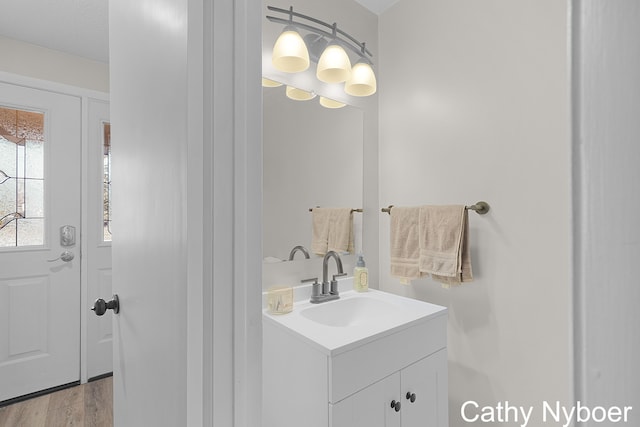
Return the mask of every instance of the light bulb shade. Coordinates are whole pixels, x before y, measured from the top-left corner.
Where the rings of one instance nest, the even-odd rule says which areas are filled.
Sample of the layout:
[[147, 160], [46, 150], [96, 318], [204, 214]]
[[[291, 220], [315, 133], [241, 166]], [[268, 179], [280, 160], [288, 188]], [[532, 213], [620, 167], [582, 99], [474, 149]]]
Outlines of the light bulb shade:
[[344, 107], [346, 104], [341, 102], [330, 99], [331, 98], [320, 97], [319, 102], [323, 107], [332, 109], [336, 109]]
[[348, 56], [342, 47], [335, 44], [331, 44], [323, 52], [318, 62], [316, 75], [319, 80], [328, 83], [338, 83], [346, 81], [350, 77], [351, 71], [351, 64]]
[[275, 68], [281, 71], [292, 73], [304, 71], [309, 67], [310, 62], [307, 48], [302, 38], [298, 32], [291, 28], [285, 28], [276, 41], [273, 49], [272, 58], [272, 62]]
[[368, 96], [373, 94], [377, 91], [376, 77], [370, 65], [365, 62], [358, 62], [352, 67], [350, 79], [346, 81], [344, 89], [347, 94], [354, 96]]
[[282, 83], [277, 82], [266, 78], [262, 77], [262, 86], [265, 87], [277, 87], [282, 86]]
[[286, 86], [286, 95], [289, 99], [300, 101], [304, 101], [312, 99], [316, 96], [314, 93], [302, 90], [291, 86]]

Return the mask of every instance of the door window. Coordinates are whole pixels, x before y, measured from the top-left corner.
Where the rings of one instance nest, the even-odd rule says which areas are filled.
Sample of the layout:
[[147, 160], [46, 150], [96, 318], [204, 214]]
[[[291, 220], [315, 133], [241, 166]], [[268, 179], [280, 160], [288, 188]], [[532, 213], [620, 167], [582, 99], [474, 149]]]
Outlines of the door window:
[[103, 242], [112, 242], [111, 225], [111, 205], [110, 201], [111, 197], [111, 146], [110, 142], [111, 140], [110, 123], [106, 122], [103, 122], [103, 173]]
[[44, 245], [44, 238], [44, 117], [44, 113], [0, 107], [0, 247], [12, 247]]

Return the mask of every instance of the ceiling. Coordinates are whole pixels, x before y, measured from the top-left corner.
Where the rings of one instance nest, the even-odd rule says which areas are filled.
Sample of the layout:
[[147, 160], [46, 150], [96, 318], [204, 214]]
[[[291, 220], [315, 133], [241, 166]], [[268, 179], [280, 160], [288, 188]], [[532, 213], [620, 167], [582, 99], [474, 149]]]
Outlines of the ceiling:
[[359, 3], [376, 14], [379, 15], [399, 0], [354, 0]]
[[0, 35], [57, 50], [108, 63], [108, 0], [0, 0]]
[[[0, 35], [103, 62], [108, 62], [108, 0], [0, 0]], [[380, 14], [399, 0], [355, 0], [376, 14]]]

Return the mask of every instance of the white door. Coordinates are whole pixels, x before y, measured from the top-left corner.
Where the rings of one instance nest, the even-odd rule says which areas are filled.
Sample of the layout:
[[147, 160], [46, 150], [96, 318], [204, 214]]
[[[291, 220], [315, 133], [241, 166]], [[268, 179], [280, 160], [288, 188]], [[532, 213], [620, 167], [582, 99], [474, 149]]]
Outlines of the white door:
[[87, 215], [83, 237], [86, 244], [84, 253], [86, 269], [87, 298], [84, 304], [86, 322], [87, 372], [88, 380], [112, 372], [112, 337], [113, 331], [112, 322], [113, 312], [109, 310], [102, 316], [96, 316], [87, 310], [97, 298], [102, 298], [108, 301], [112, 295], [111, 245], [112, 236], [111, 231], [110, 177], [111, 149], [109, 105], [107, 101], [88, 98], [88, 142], [86, 179], [83, 184], [87, 187], [83, 192], [86, 196], [86, 207]]
[[[0, 297], [0, 401], [79, 380], [80, 336], [80, 269], [79, 248], [80, 226], [81, 98], [40, 90], [0, 83], [0, 164]], [[76, 243], [69, 241], [63, 247], [60, 230], [65, 225], [74, 226]], [[67, 257], [59, 258], [67, 250]]]
[[254, 2], [173, 0], [162, 2], [109, 0], [110, 93], [113, 152], [113, 293], [120, 295], [120, 312], [114, 318], [114, 425], [119, 426], [168, 426], [205, 425], [251, 427], [260, 425], [261, 377], [260, 247], [261, 109], [259, 84], [260, 9]]
[[[130, 427], [144, 426], [171, 427], [187, 425], [187, 347], [187, 202], [187, 107], [185, 94], [187, 89], [186, 45], [186, 0], [147, 4], [126, 0], [109, 1], [110, 49], [110, 97], [113, 149], [113, 291], [120, 299], [120, 313], [112, 316], [114, 331], [113, 351], [114, 359], [114, 425]], [[223, 402], [228, 396], [218, 396]]]

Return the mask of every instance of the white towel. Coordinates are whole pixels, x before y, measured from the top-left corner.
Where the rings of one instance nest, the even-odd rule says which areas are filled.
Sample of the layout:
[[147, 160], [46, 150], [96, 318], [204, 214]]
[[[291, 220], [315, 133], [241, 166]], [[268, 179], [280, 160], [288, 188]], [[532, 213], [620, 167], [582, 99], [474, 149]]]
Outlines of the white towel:
[[320, 255], [324, 255], [329, 251], [335, 251], [340, 253], [347, 252], [354, 253], [353, 215], [351, 208], [314, 208], [312, 212], [312, 238], [311, 249], [313, 253]]
[[420, 208], [416, 207], [393, 207], [390, 212], [390, 249], [391, 275], [400, 278], [403, 282], [423, 276], [419, 268], [420, 251], [419, 242], [419, 216]]
[[421, 273], [432, 275], [433, 279], [447, 286], [473, 281], [468, 240], [468, 214], [464, 205], [455, 206], [424, 206], [419, 209], [419, 244], [420, 248], [419, 263], [419, 269]]

